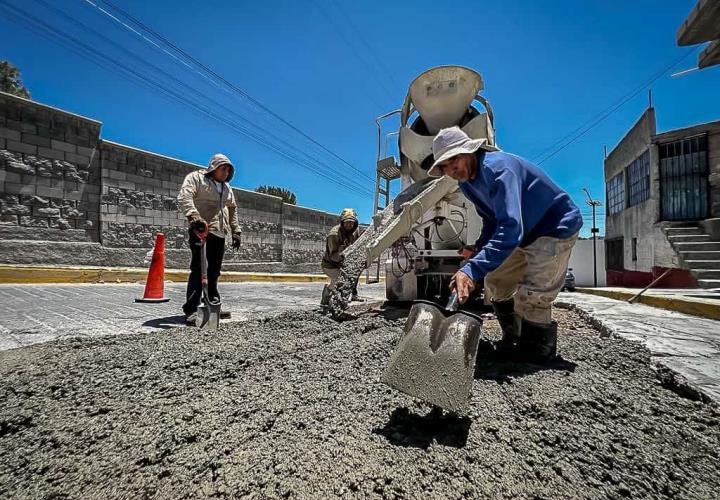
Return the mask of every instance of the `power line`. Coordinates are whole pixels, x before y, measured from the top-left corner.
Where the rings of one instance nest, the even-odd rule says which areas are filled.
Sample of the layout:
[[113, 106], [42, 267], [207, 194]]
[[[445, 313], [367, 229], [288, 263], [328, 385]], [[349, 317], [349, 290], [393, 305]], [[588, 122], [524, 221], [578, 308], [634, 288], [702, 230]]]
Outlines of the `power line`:
[[[666, 66], [649, 80], [621, 98], [619, 102], [599, 114], [544, 150], [541, 154], [536, 156], [532, 161], [540, 165], [556, 155], [561, 151], [582, 137], [622, 106], [661, 77], [699, 48], [692, 48]], [[562, 144], [547, 155], [544, 154], [562, 142]], [[571, 137], [569, 141], [563, 143], [563, 141]], [[542, 160], [536, 160], [542, 156]]]
[[[156, 38], [197, 67], [201, 69], [214, 79], [252, 103], [259, 108], [275, 118], [306, 139], [361, 175], [365, 176], [372, 181], [375, 181], [371, 176], [359, 169], [337, 154], [316, 140], [255, 98], [247, 92], [222, 76], [211, 68], [197, 59], [186, 51], [179, 47], [165, 36], [156, 31], [137, 18], [108, 0], [98, 0], [133, 23], [141, 29]], [[94, 6], [101, 12], [117, 22], [117, 18], [108, 13], [91, 0], [83, 0]], [[125, 23], [120, 22], [124, 27], [129, 28]], [[136, 35], [138, 31], [132, 30]], [[141, 37], [146, 40], [146, 37]]]
[[[384, 64], [374, 51], [353, 21], [352, 18], [337, 0], [331, 0], [337, 10], [344, 16], [347, 23], [353, 32], [356, 39], [358, 39], [375, 62], [381, 73], [385, 74], [396, 87], [400, 86], [395, 80], [392, 75], [392, 73]], [[384, 86], [381, 78], [380, 82]]]
[[[254, 127], [292, 151], [295, 158], [299, 155], [306, 158], [310, 163], [317, 163], [332, 171], [332, 167], [328, 165], [324, 162], [307, 154], [260, 126], [251, 122], [231, 109], [209, 97], [207, 94], [201, 92], [182, 81], [176, 78], [159, 67], [138, 56], [102, 34], [58, 9], [50, 5], [44, 0], [37, 0], [56, 14], [65, 18], [76, 25], [94, 35], [141, 64], [145, 65], [150, 68], [152, 75], [164, 75], [164, 82], [169, 80], [181, 87], [188, 90], [196, 96], [209, 102], [229, 114], [233, 115], [240, 121], [252, 127]], [[352, 180], [353, 186], [360, 190], [366, 190], [366, 187]], [[352, 186], [348, 183], [348, 187]]]
[[40, 30], [55, 41], [61, 41], [62, 45], [67, 47], [67, 40], [73, 43], [74, 52], [118, 73], [124, 78], [139, 81], [143, 84], [162, 93], [176, 101], [186, 105], [241, 134], [250, 138], [322, 177], [344, 188], [359, 194], [366, 195], [371, 193], [368, 189], [363, 190], [344, 184], [335, 177], [329, 175], [310, 164], [285, 151], [249, 130], [213, 112], [207, 108], [191, 100], [184, 94], [168, 89], [125, 65], [110, 58], [70, 35], [49, 25], [36, 17], [21, 9], [9, 4], [5, 0], [0, 0], [0, 4], [4, 7], [7, 14], [16, 19], [20, 19], [28, 27], [33, 31]]
[[[326, 19], [335, 29], [344, 43], [351, 51], [357, 60], [363, 64], [369, 72], [375, 72], [376, 68], [369, 64], [359, 53], [356, 48], [347, 37], [345, 33], [323, 7], [313, 0], [315, 6]], [[392, 103], [396, 100], [391, 91], [387, 88], [382, 80], [375, 78]], [[378, 106], [382, 108], [382, 105], [373, 99]]]

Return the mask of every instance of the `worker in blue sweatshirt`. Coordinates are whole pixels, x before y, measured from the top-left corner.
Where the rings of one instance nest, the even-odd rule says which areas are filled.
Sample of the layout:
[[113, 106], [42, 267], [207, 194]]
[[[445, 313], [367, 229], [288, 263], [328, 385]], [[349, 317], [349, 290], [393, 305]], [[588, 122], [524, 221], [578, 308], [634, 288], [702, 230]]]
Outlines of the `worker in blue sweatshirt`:
[[476, 252], [452, 278], [452, 286], [457, 290], [459, 302], [464, 304], [478, 281], [484, 278], [485, 293], [490, 299], [503, 332], [502, 340], [496, 346], [498, 354], [516, 359], [543, 363], [556, 357], [557, 345], [557, 323], [552, 321], [551, 306], [563, 285], [570, 255], [582, 224], [580, 211], [567, 193], [560, 188], [538, 167], [523, 159], [488, 146], [484, 139], [472, 140], [458, 126], [440, 130], [433, 142], [434, 165], [427, 171], [430, 176], [446, 175], [458, 181], [460, 190], [474, 205], [484, 224], [475, 246]]

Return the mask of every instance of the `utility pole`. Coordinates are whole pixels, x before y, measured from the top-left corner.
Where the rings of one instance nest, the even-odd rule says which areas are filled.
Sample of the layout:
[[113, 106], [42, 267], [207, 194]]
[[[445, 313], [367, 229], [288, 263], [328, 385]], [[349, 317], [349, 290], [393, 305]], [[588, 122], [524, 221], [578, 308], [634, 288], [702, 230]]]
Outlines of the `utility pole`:
[[596, 236], [599, 230], [596, 226], [596, 208], [603, 204], [598, 200], [594, 200], [591, 196], [589, 191], [587, 188], [583, 188], [583, 190], [586, 194], [588, 198], [586, 203], [591, 206], [592, 210], [592, 226], [591, 231], [593, 239], [593, 267], [594, 283], [594, 287], [598, 287], [597, 278], [597, 261], [596, 240]]

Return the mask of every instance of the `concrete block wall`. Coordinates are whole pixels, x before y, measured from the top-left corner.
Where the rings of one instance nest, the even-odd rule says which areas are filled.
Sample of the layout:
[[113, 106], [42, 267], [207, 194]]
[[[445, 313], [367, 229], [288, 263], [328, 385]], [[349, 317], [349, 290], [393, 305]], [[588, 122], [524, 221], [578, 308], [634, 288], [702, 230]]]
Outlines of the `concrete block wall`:
[[325, 248], [324, 242], [327, 234], [332, 227], [338, 223], [339, 216], [313, 209], [285, 204], [283, 204], [283, 262], [290, 264], [298, 264], [304, 262], [319, 262], [322, 258]]
[[[177, 194], [185, 175], [202, 166], [100, 139], [101, 123], [93, 120], [0, 92], [0, 263], [119, 266], [142, 266], [146, 252], [152, 247], [157, 232], [166, 234], [166, 266], [184, 268], [188, 266], [190, 254], [187, 244], [187, 223], [177, 208]], [[234, 189], [243, 241], [240, 251], [227, 251], [224, 268], [228, 270], [299, 271], [319, 271], [327, 231], [339, 221], [337, 215], [312, 209], [284, 204], [280, 198], [241, 189]]]
[[13, 254], [19, 246], [26, 254], [27, 259], [41, 258], [43, 252], [47, 252], [47, 246], [32, 243], [42, 241], [87, 243], [98, 241], [100, 182], [97, 149], [99, 142], [100, 122], [0, 92], [0, 238], [2, 245], [0, 253]]

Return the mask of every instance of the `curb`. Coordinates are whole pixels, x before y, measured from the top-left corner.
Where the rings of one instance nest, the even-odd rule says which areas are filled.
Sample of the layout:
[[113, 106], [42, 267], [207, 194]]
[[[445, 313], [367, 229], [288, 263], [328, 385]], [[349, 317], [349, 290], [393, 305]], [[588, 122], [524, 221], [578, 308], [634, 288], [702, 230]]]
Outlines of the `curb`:
[[[0, 265], [0, 284], [94, 283], [126, 283], [145, 282], [148, 270], [140, 268], [65, 267], [22, 266], [18, 265]], [[278, 283], [325, 283], [329, 280], [324, 274], [268, 273], [227, 271], [222, 273], [220, 282], [255, 282]], [[174, 269], [166, 269], [164, 275], [165, 281], [180, 282], [186, 282], [190, 271]], [[366, 282], [366, 276], [361, 276], [360, 283]]]
[[[654, 307], [711, 319], [720, 320], [720, 300], [717, 304], [701, 301], [690, 300], [680, 297], [669, 297], [653, 295], [642, 295], [634, 302], [641, 303]], [[576, 288], [578, 292], [606, 297], [617, 300], [626, 301], [636, 295], [633, 293], [620, 291], [588, 288]]]

